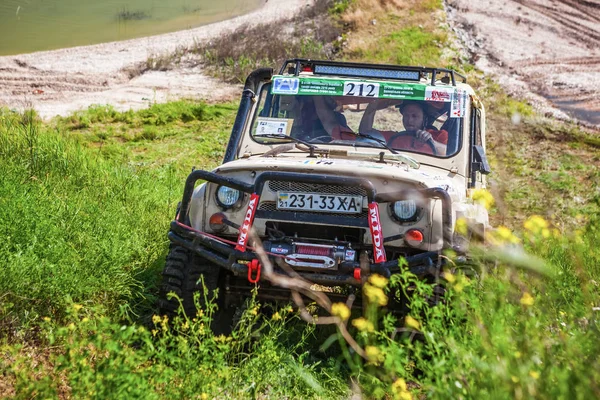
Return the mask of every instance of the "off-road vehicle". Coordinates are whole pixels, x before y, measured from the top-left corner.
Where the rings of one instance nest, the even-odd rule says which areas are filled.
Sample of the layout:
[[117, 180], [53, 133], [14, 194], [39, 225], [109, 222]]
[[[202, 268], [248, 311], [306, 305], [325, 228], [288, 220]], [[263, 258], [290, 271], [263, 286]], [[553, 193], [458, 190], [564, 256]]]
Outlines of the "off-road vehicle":
[[272, 69], [260, 68], [248, 76], [222, 165], [212, 171], [194, 170], [187, 179], [180, 207], [168, 235], [172, 243], [163, 274], [160, 304], [162, 312], [174, 313], [181, 300], [186, 313], [194, 313], [194, 292], [202, 291], [201, 274], [208, 290], [218, 289], [220, 315], [227, 314], [230, 306], [248, 295], [259, 282], [258, 296], [274, 299], [288, 299], [290, 293], [261, 279], [261, 264], [249, 241], [249, 230], [254, 228], [277, 271], [283, 273], [282, 265], [291, 268], [301, 276], [319, 285], [346, 288], [330, 292], [331, 296], [358, 289], [372, 273], [389, 276], [400, 271], [399, 258], [405, 258], [409, 269], [419, 276], [436, 276], [442, 264], [440, 256], [445, 248], [462, 252], [453, 229], [458, 218], [465, 217], [471, 226], [487, 226], [487, 212], [469, 198], [470, 190], [485, 187], [485, 174], [490, 172], [485, 153], [485, 115], [483, 105], [462, 75], [447, 69], [292, 59], [285, 62], [276, 76]]

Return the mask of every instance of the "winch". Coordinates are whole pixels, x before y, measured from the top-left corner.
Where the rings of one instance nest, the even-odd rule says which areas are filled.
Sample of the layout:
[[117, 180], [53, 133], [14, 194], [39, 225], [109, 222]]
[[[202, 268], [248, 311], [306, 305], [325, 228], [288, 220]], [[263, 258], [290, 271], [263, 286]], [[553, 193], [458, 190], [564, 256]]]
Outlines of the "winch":
[[285, 262], [296, 269], [323, 270], [337, 270], [340, 263], [347, 261], [352, 262], [356, 260], [356, 250], [352, 249], [349, 244], [341, 245], [323, 244], [319, 244], [299, 242], [283, 243], [281, 242], [275, 243], [267, 241], [263, 244], [266, 252], [284, 256]]

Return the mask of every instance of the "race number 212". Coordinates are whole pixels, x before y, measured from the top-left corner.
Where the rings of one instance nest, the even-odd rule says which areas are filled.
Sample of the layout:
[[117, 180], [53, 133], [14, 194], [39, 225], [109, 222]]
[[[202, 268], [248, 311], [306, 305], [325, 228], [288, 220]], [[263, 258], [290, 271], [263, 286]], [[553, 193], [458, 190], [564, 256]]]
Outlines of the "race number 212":
[[379, 84], [373, 83], [349, 82], [344, 82], [344, 88], [343, 95], [346, 96], [371, 97], [379, 97]]

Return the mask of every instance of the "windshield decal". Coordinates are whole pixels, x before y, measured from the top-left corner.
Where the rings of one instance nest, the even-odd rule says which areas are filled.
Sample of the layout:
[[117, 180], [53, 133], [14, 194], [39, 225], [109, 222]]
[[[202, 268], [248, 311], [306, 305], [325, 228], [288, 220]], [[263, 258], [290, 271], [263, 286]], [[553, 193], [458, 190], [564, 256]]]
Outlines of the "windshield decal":
[[459, 88], [455, 88], [454, 93], [453, 91], [452, 98], [450, 116], [452, 118], [462, 118], [466, 115], [467, 101], [467, 95], [466, 91]]
[[275, 77], [273, 80], [272, 92], [279, 94], [297, 94], [299, 89], [299, 78], [283, 77]]
[[256, 130], [254, 134], [258, 136], [263, 135], [289, 135], [293, 123], [292, 119], [273, 118], [259, 117], [257, 119], [258, 124]]
[[425, 97], [426, 101], [449, 102], [451, 101], [451, 97], [453, 94], [453, 90], [449, 88], [428, 87], [426, 88]]
[[305, 77], [293, 77], [275, 76], [271, 88], [271, 94], [317, 95], [346, 96], [373, 98], [382, 98], [445, 102], [451, 102], [456, 89], [436, 86], [434, 87], [419, 83], [376, 82], [351, 79], [336, 79]]

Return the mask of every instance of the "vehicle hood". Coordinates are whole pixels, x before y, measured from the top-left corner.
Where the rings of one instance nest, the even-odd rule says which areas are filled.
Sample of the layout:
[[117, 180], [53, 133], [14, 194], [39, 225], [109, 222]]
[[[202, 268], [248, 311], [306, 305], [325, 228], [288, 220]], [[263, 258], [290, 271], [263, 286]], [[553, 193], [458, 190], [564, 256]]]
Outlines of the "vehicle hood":
[[464, 200], [466, 194], [465, 177], [447, 170], [422, 164], [418, 169], [412, 168], [402, 163], [396, 162], [389, 162], [383, 163], [366, 160], [361, 160], [342, 158], [317, 158], [281, 156], [277, 157], [252, 157], [239, 159], [226, 163], [213, 171], [217, 173], [236, 174], [236, 172], [243, 172], [254, 171], [258, 173], [262, 171], [280, 171], [312, 174], [342, 176], [352, 176], [370, 179], [377, 187], [390, 184], [404, 182], [418, 189], [433, 188], [439, 187], [447, 191], [454, 200]]

